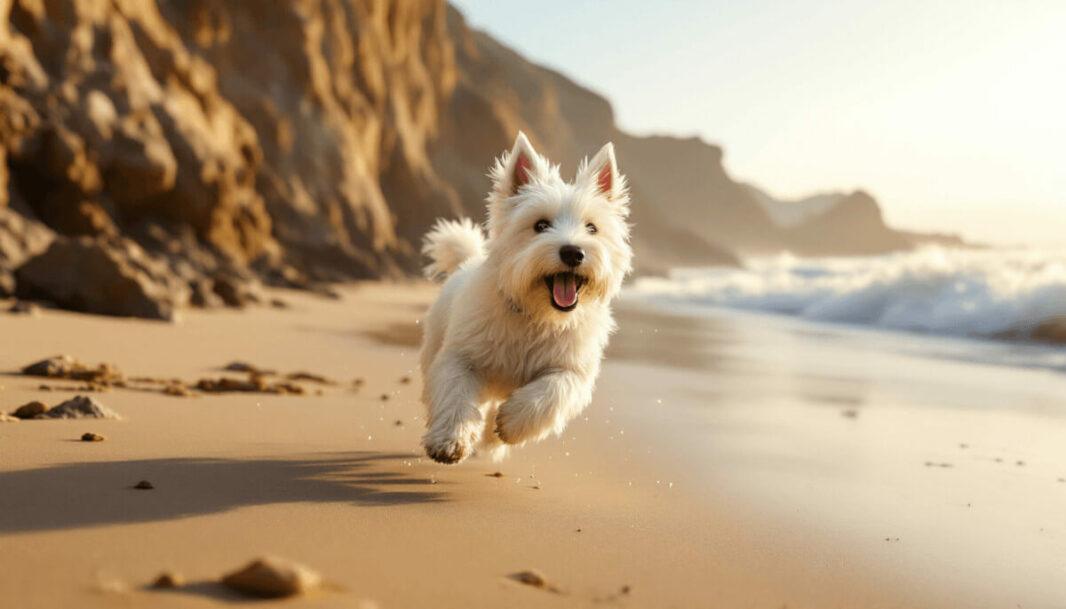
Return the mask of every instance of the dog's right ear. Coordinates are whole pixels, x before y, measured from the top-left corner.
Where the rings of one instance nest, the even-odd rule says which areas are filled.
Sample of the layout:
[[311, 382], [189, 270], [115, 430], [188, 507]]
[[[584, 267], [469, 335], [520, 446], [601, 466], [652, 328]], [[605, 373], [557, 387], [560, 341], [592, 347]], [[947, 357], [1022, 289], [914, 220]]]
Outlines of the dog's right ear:
[[493, 171], [494, 189], [505, 198], [517, 194], [519, 188], [530, 181], [540, 162], [540, 158], [523, 132], [519, 131], [512, 149], [508, 155], [498, 163], [495, 171]]

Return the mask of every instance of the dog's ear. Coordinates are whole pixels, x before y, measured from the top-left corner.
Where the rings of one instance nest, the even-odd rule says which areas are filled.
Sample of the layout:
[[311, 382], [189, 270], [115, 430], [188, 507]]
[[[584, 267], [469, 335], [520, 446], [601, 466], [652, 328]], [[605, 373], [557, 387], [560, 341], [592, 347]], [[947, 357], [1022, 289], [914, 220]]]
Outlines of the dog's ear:
[[528, 183], [539, 166], [540, 158], [523, 132], [519, 131], [512, 149], [508, 155], [497, 166], [497, 170], [493, 172], [494, 186], [496, 191], [506, 197], [517, 194], [520, 187]]
[[584, 167], [582, 177], [588, 180], [592, 180], [597, 190], [611, 200], [618, 199], [624, 188], [624, 180], [618, 172], [613, 143], [606, 143]]

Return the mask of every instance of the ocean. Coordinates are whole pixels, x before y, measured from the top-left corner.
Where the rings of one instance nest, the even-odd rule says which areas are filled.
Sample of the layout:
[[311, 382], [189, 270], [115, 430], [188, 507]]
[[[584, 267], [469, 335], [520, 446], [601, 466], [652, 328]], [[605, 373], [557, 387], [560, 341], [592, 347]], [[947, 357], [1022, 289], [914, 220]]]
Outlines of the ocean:
[[[788, 254], [747, 259], [744, 268], [702, 268], [676, 269], [666, 277], [640, 277], [626, 291], [624, 299], [697, 315], [730, 309], [787, 317], [817, 325], [851, 326], [855, 328], [965, 340], [936, 340], [919, 342], [992, 363], [1066, 370], [1066, 347], [1019, 343], [1037, 324], [1066, 314], [1066, 250], [1002, 249], [956, 249], [929, 247], [913, 251], [866, 257], [799, 258]], [[1003, 341], [1004, 336], [1019, 340]]]

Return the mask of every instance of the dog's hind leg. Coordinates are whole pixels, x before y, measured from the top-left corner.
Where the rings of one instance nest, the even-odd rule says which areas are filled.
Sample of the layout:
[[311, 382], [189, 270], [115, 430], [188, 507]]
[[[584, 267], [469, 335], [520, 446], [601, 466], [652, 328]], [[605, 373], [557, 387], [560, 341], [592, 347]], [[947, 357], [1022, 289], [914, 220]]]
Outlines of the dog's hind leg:
[[482, 388], [481, 384], [469, 367], [446, 350], [439, 355], [430, 368], [428, 376], [425, 380], [429, 411], [428, 416], [427, 431], [423, 438], [423, 444], [429, 457], [441, 463], [457, 463], [469, 455], [480, 438], [484, 426], [482, 413], [479, 408]]

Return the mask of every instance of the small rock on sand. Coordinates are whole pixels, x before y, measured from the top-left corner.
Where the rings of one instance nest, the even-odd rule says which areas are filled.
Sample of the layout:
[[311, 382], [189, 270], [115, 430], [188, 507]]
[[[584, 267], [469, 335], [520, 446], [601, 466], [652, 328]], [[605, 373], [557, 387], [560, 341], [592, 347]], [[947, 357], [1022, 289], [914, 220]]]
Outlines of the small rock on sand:
[[297, 371], [287, 375], [287, 379], [294, 381], [304, 381], [327, 385], [335, 385], [334, 381], [324, 376], [304, 371]]
[[64, 377], [72, 370], [76, 363], [74, 359], [66, 355], [57, 355], [28, 365], [21, 369], [22, 375], [46, 377]]
[[558, 588], [548, 582], [544, 576], [535, 570], [526, 570], [509, 575], [508, 577], [513, 580], [525, 585], [544, 590], [557, 593], [559, 592]]
[[241, 372], [260, 375], [271, 375], [276, 374], [276, 371], [262, 368], [250, 363], [238, 360], [231, 362], [224, 367], [223, 370], [233, 372]]
[[158, 576], [153, 582], [150, 587], [154, 589], [174, 589], [179, 588], [185, 584], [185, 579], [181, 574], [169, 571], [165, 571]]
[[21, 406], [11, 413], [16, 419], [32, 419], [45, 413], [49, 409], [46, 405], [38, 401], [32, 401]]
[[502, 472], [498, 471], [491, 473], [485, 475], [488, 477], [501, 478], [505, 475]]
[[402, 376], [398, 381], [402, 384], [410, 384], [412, 380], [410, 376]]
[[81, 437], [81, 441], [86, 442], [101, 442], [105, 440], [104, 436], [95, 433], [89, 432], [85, 432]]
[[223, 577], [221, 582], [230, 588], [247, 595], [263, 598], [278, 598], [307, 593], [321, 585], [321, 576], [305, 566], [275, 557], [265, 557], [254, 560], [246, 566]]
[[135, 489], [140, 490], [152, 490], [156, 487], [149, 481], [145, 480], [142, 480], [132, 487]]
[[184, 384], [176, 383], [166, 385], [163, 389], [162, 393], [169, 396], [180, 397], [190, 397], [193, 395], [190, 391]]
[[117, 413], [104, 406], [93, 398], [79, 395], [52, 408], [38, 418], [78, 419], [85, 418], [110, 419], [122, 419]]
[[83, 381], [104, 387], [113, 385], [120, 386], [125, 384], [124, 376], [118, 368], [106, 363], [93, 366], [84, 364], [67, 355], [58, 355], [28, 365], [21, 369], [22, 375]]

